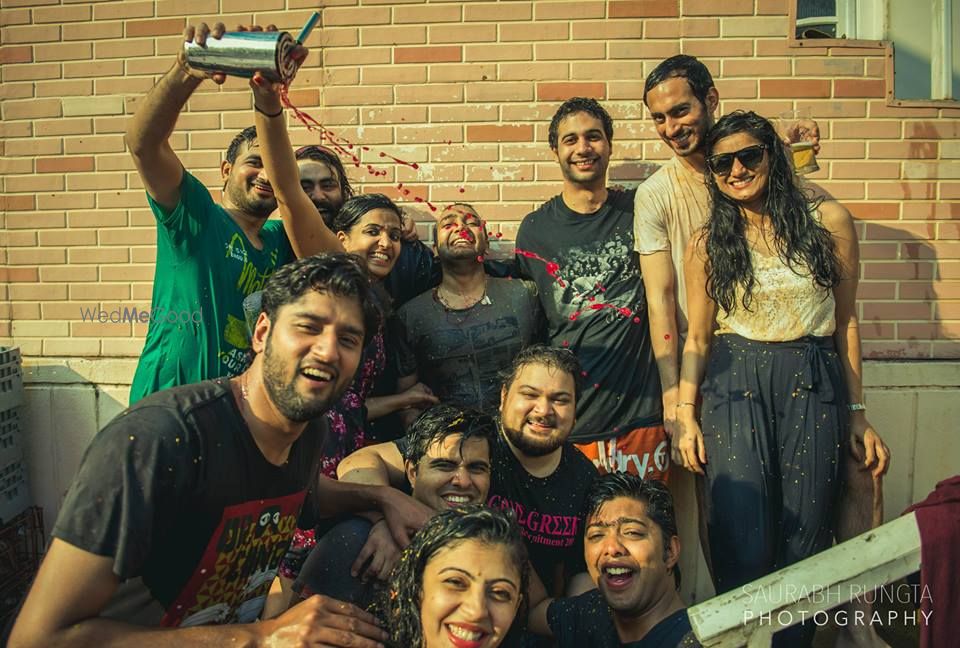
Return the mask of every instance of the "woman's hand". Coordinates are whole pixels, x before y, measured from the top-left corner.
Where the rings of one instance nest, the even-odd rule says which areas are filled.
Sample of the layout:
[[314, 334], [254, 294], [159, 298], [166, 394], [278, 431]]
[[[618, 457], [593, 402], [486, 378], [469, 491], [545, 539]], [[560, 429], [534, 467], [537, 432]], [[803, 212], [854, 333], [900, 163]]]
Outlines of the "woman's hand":
[[889, 449], [861, 411], [856, 413], [852, 416], [849, 443], [850, 451], [858, 463], [862, 463], [861, 470], [870, 470], [874, 478], [884, 476], [889, 468], [890, 456]]
[[673, 444], [674, 450], [674, 460], [679, 462], [686, 470], [704, 475], [703, 465], [707, 463], [706, 453], [701, 429], [691, 406], [682, 407], [691, 411], [683, 415], [679, 415], [677, 421], [679, 432], [675, 435]]
[[[249, 83], [254, 95], [254, 106], [261, 112], [272, 115], [282, 110], [280, 95], [284, 82], [270, 80], [259, 71], [254, 74]], [[286, 83], [292, 82], [296, 72], [305, 59], [309, 49], [298, 43], [290, 53], [290, 58], [296, 62], [294, 75], [289, 78]], [[261, 31], [273, 32], [277, 31], [277, 27], [271, 23], [265, 28], [258, 25], [238, 26], [237, 31], [263, 32]]]

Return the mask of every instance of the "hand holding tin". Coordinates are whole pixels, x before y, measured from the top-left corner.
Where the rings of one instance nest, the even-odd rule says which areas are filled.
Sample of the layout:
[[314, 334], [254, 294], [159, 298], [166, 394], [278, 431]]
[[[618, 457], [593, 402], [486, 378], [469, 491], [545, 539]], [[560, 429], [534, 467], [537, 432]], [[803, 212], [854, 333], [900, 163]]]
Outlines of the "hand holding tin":
[[[197, 26], [188, 25], [183, 33], [185, 43], [206, 48], [208, 38], [220, 39], [226, 31], [223, 23], [217, 21], [211, 30], [206, 23], [201, 23]], [[178, 51], [177, 59], [179, 67], [188, 75], [197, 79], [211, 79], [218, 84], [224, 83], [227, 75], [222, 72], [199, 69], [190, 65], [189, 45], [186, 46]]]

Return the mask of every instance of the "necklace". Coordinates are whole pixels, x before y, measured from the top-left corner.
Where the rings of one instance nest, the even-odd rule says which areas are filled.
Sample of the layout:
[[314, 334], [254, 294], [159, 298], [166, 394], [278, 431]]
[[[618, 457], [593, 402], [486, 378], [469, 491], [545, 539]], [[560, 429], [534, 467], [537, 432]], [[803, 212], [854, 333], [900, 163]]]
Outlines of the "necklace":
[[466, 295], [460, 294], [461, 298], [465, 304], [463, 308], [455, 308], [442, 296], [440, 285], [435, 289], [434, 294], [436, 300], [441, 306], [446, 314], [448, 320], [455, 324], [460, 329], [479, 309], [475, 308], [479, 305], [489, 305], [492, 303], [486, 291], [486, 282], [482, 295], [467, 306], [469, 299]]

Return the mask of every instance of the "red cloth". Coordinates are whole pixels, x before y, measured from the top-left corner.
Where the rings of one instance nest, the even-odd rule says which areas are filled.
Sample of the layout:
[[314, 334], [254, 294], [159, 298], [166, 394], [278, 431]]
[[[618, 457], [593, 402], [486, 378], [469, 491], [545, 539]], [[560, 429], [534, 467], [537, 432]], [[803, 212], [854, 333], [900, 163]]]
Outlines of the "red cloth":
[[[920, 648], [930, 648], [956, 645], [956, 620], [960, 618], [960, 536], [960, 474], [940, 482], [926, 499], [908, 508], [906, 512], [915, 512], [921, 538], [921, 593]], [[929, 623], [924, 623], [924, 619], [929, 619]]]

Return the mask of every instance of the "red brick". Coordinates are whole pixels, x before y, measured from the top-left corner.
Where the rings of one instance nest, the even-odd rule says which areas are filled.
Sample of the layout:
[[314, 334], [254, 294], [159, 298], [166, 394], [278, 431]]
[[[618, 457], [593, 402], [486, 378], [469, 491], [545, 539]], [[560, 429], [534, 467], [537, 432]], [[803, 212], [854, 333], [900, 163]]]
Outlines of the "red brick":
[[461, 46], [435, 46], [433, 47], [402, 47], [394, 48], [394, 63], [429, 63], [452, 62], [461, 62], [463, 57]]
[[564, 101], [569, 98], [578, 96], [599, 99], [606, 99], [606, 88], [605, 84], [601, 82], [595, 83], [537, 83], [537, 99], [540, 101]]
[[873, 302], [862, 304], [864, 319], [895, 320], [921, 320], [925, 321], [931, 319], [931, 307], [929, 303]]
[[11, 267], [6, 270], [7, 280], [12, 283], [34, 283], [39, 281], [39, 271], [37, 267]]
[[886, 92], [886, 85], [884, 80], [880, 79], [836, 79], [834, 82], [834, 97], [854, 98], [883, 97]]
[[621, 18], [625, 17], [632, 18], [673, 17], [679, 17], [679, 0], [619, 0], [610, 2], [608, 17], [613, 18]]
[[18, 46], [4, 47], [0, 48], [0, 63], [4, 64], [17, 63], [25, 63], [32, 62], [32, 48], [28, 45]]
[[2, 205], [1, 211], [32, 211], [35, 207], [34, 195], [6, 195], [0, 197], [0, 205]]
[[779, 97], [787, 98], [800, 97], [821, 97], [825, 98], [830, 96], [830, 80], [781, 79], [760, 79], [760, 96], [764, 98]]
[[129, 21], [125, 21], [126, 31], [126, 37], [177, 35], [182, 33], [185, 27], [185, 18], [170, 18], [156, 19]]
[[572, 2], [566, 0], [558, 2], [537, 2], [534, 9], [535, 20], [542, 21], [563, 19], [578, 20], [589, 18], [602, 18], [604, 14], [604, 3], [596, 1], [584, 1]]
[[467, 142], [528, 142], [533, 140], [534, 130], [532, 125], [467, 125]]
[[871, 279], [899, 279], [906, 280], [933, 279], [933, 262], [915, 262], [895, 261], [893, 262], [868, 262], [862, 264], [862, 278], [866, 280]]
[[903, 182], [869, 182], [867, 194], [871, 200], [882, 199], [900, 200], [909, 199], [936, 199], [937, 184], [930, 182]]
[[707, 37], [715, 37], [719, 36], [720, 30], [720, 25], [719, 20], [712, 18], [685, 18], [681, 22], [681, 35], [688, 38]]
[[938, 157], [938, 144], [934, 142], [901, 141], [893, 142], [870, 142], [869, 147], [869, 159], [933, 159]]

